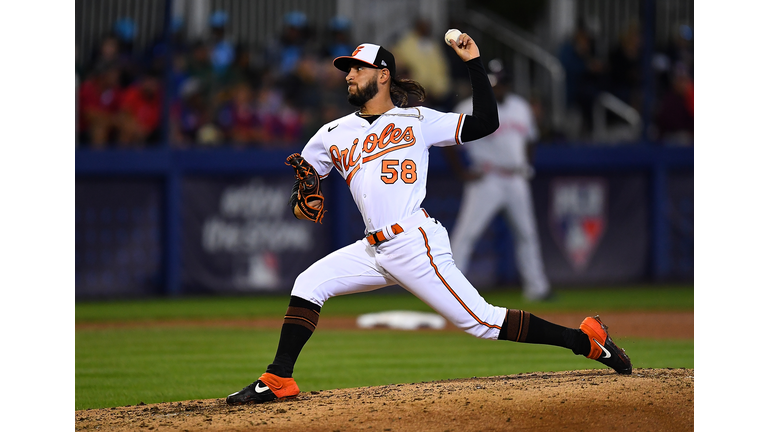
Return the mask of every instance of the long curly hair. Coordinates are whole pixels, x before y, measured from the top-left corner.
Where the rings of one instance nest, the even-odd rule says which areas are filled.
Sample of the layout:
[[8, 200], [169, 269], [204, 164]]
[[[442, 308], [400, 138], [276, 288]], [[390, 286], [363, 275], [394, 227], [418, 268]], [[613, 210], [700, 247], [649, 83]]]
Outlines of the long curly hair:
[[390, 91], [391, 101], [398, 107], [404, 107], [408, 106], [410, 94], [414, 96], [417, 102], [423, 102], [426, 97], [426, 90], [421, 84], [416, 81], [409, 79], [396, 79], [393, 77], [391, 82]]

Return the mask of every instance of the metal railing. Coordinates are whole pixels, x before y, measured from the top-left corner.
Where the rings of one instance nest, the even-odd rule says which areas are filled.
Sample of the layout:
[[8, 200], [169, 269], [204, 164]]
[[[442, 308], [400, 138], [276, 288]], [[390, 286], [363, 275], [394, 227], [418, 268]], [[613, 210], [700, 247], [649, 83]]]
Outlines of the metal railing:
[[515, 88], [530, 88], [530, 66], [524, 63], [525, 59], [542, 67], [547, 71], [551, 84], [548, 96], [551, 112], [551, 125], [554, 130], [562, 130], [566, 110], [565, 91], [565, 71], [559, 59], [540, 46], [510, 29], [510, 25], [488, 13], [483, 13], [467, 9], [461, 18], [470, 25], [485, 33], [490, 33], [501, 43], [514, 52], [513, 57]]
[[[638, 111], [617, 97], [610, 93], [606, 92], [601, 92], [595, 99], [593, 106], [593, 139], [596, 141], [612, 141], [616, 142], [627, 141], [634, 141], [640, 139], [642, 131], [642, 118]], [[628, 127], [609, 129], [607, 125], [607, 111], [612, 112], [620, 117], [628, 123]]]

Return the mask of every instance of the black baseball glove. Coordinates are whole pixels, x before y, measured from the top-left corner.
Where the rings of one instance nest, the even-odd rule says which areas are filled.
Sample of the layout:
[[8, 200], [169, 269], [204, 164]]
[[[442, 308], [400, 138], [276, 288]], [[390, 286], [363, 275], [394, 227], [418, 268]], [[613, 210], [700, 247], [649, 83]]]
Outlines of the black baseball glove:
[[295, 153], [286, 158], [286, 164], [294, 168], [297, 181], [291, 198], [292, 210], [298, 206], [300, 213], [310, 220], [317, 223], [321, 223], [324, 213], [324, 198], [320, 188], [320, 179], [315, 169], [298, 153]]

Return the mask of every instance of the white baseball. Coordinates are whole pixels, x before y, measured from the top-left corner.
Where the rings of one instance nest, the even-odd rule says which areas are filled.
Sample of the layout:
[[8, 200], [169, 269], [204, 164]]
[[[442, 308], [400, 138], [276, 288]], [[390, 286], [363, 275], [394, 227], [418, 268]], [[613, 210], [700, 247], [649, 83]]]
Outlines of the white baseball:
[[445, 38], [445, 43], [450, 46], [450, 41], [452, 40], [455, 42], [457, 39], [462, 33], [460, 30], [456, 29], [450, 29], [445, 33], [444, 40]]

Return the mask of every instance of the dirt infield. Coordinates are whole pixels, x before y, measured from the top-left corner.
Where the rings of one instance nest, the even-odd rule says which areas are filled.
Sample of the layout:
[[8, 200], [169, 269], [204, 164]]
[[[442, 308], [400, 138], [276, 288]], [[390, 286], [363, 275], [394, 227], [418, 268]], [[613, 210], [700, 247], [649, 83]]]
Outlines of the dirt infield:
[[[685, 311], [643, 312], [636, 312], [628, 311], [600, 314], [603, 321], [609, 325], [611, 335], [619, 338], [630, 337], [635, 337], [669, 339], [694, 339], [694, 313]], [[192, 325], [250, 327], [280, 329], [282, 322], [281, 318], [256, 318], [254, 319], [228, 320], [209, 320], [201, 321], [177, 320], [132, 322], [96, 323], [81, 323], [76, 325], [76, 329], [131, 327], [183, 326]], [[551, 312], [535, 314], [552, 322], [571, 327], [578, 327], [585, 316], [583, 313], [571, 313]], [[356, 318], [352, 317], [321, 317], [318, 327], [319, 330], [330, 329], [357, 329]], [[444, 331], [462, 331], [449, 323]]]
[[[226, 406], [224, 398], [75, 411], [75, 428], [79, 431], [334, 431], [485, 431], [520, 430], [550, 431], [555, 430], [590, 431], [599, 430], [646, 431], [650, 430], [681, 431], [694, 430], [694, 369], [636, 369], [631, 376], [622, 376], [606, 369], [547, 373], [532, 373], [506, 376], [452, 380], [302, 393], [294, 400], [235, 407]], [[694, 331], [693, 312], [624, 312], [601, 315], [610, 326], [612, 335], [620, 337], [677, 338], [692, 339]], [[584, 315], [564, 314], [540, 314], [544, 318], [566, 325], [578, 326]], [[279, 326], [281, 320], [250, 320], [246, 321], [217, 321], [210, 325]], [[354, 326], [354, 318], [334, 318], [320, 321], [323, 328], [349, 328]], [[178, 321], [161, 323], [165, 326], [190, 324]], [[453, 327], [445, 331], [459, 331]]]
[[302, 393], [295, 400], [231, 407], [221, 399], [191, 401], [76, 411], [76, 430], [143, 431], [451, 431], [560, 430], [584, 431], [605, 430], [640, 431], [693, 431], [694, 419], [694, 371], [689, 369], [640, 369], [625, 377], [603, 369], [548, 373], [535, 373], [496, 377], [465, 379]]

